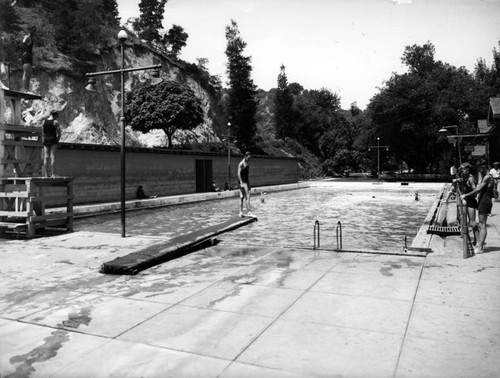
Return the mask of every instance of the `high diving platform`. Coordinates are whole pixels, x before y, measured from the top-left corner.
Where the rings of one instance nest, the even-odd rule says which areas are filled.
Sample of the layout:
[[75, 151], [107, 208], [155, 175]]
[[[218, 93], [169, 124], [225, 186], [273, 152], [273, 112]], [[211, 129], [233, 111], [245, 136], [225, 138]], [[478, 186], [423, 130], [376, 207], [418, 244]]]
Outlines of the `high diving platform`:
[[[43, 177], [42, 140], [42, 128], [25, 125], [22, 116], [23, 101], [41, 100], [41, 96], [31, 93], [20, 92], [0, 87], [0, 237], [12, 234], [29, 238], [34, 237], [37, 230], [45, 230], [49, 228], [56, 228], [68, 231], [73, 231], [73, 177]], [[66, 211], [56, 214], [46, 214], [45, 207], [54, 203], [66, 204]]]

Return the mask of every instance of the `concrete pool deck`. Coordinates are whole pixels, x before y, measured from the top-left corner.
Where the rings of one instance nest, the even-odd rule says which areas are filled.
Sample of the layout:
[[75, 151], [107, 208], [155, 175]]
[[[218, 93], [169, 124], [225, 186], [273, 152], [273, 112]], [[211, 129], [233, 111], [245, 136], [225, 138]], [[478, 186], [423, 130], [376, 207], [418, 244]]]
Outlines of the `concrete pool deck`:
[[133, 236], [122, 239], [118, 234], [78, 232], [28, 240], [0, 240], [0, 377], [7, 377], [294, 377], [500, 377], [500, 203], [495, 203], [489, 220], [486, 253], [462, 259], [462, 242], [459, 236], [429, 235], [428, 245], [434, 251], [425, 257], [328, 252], [267, 246], [226, 245], [222, 234], [220, 244], [146, 270], [135, 276], [102, 275], [98, 271], [101, 263], [164, 240], [160, 237]]

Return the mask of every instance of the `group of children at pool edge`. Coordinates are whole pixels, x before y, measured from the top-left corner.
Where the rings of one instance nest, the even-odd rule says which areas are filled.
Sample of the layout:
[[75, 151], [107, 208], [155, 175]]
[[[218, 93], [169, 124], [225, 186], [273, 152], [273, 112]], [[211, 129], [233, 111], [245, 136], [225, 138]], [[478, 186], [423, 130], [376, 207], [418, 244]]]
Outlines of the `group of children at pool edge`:
[[[451, 171], [457, 177], [452, 181], [459, 185], [462, 200], [467, 212], [468, 218], [473, 231], [474, 254], [480, 254], [484, 252], [484, 247], [487, 234], [487, 218], [491, 215], [492, 201], [499, 201], [500, 171], [500, 163], [495, 162], [492, 169], [490, 171], [487, 162], [481, 162], [476, 167], [466, 162], [459, 167], [458, 172]], [[450, 190], [447, 197], [444, 202], [447, 202], [454, 190]], [[476, 220], [476, 212], [477, 214], [477, 223]]]

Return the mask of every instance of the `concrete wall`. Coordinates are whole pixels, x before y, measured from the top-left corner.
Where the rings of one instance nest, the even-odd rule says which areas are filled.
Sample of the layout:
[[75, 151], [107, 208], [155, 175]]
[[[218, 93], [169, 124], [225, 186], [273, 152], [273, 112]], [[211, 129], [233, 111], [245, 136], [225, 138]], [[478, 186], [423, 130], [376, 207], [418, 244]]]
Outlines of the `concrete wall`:
[[[137, 148], [127, 148], [126, 153], [126, 200], [135, 199], [137, 187], [142, 185], [146, 194], [164, 196], [193, 193], [197, 193], [196, 182], [196, 160], [210, 160], [212, 165], [212, 178], [217, 185], [222, 188], [227, 180], [228, 162], [227, 154], [209, 153], [196, 153], [188, 151], [171, 151], [155, 149]], [[57, 175], [74, 177], [75, 204], [110, 202], [120, 201], [120, 147], [60, 143], [57, 153], [55, 170]], [[254, 156], [250, 162], [250, 179], [252, 187], [294, 183], [298, 182], [298, 161], [294, 158], [276, 158], [260, 156]], [[237, 184], [237, 165], [243, 156], [231, 156], [231, 184], [234, 188]], [[56, 206], [61, 205], [56, 203], [48, 203]]]

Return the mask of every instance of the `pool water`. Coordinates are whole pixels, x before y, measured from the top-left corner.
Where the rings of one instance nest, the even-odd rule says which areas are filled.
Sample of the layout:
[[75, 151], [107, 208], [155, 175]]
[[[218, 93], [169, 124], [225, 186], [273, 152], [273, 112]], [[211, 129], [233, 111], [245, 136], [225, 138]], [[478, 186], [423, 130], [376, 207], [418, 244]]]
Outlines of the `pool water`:
[[[419, 201], [415, 200], [415, 187], [404, 188], [395, 184], [376, 185], [369, 183], [350, 185], [331, 184], [281, 192], [267, 193], [261, 196], [257, 194], [252, 196], [252, 211], [259, 221], [216, 237], [224, 243], [274, 246], [313, 247], [314, 243], [313, 235], [315, 220], [320, 223], [320, 239], [322, 248], [336, 248], [336, 224], [341, 221], [342, 233], [342, 248], [347, 249], [363, 249], [393, 251], [402, 251], [405, 245], [405, 237], [409, 246], [427, 215], [434, 201], [441, 185], [427, 186], [419, 189]], [[202, 228], [221, 223], [239, 213], [239, 198], [227, 199], [165, 207], [151, 210], [141, 210], [127, 213], [127, 234], [172, 237], [187, 233]], [[75, 220], [75, 230], [121, 233], [120, 214], [114, 214]]]

